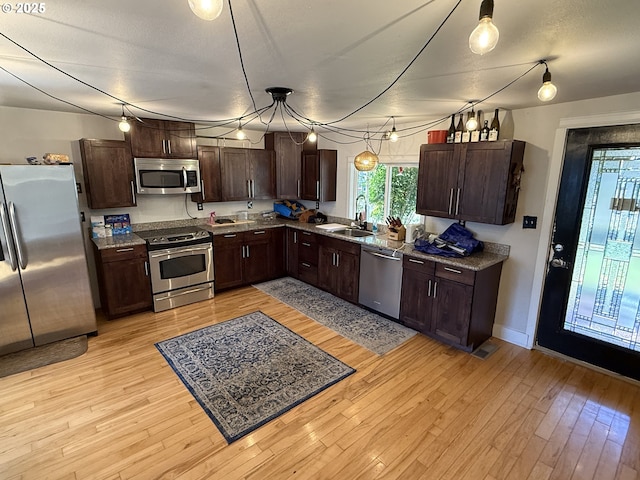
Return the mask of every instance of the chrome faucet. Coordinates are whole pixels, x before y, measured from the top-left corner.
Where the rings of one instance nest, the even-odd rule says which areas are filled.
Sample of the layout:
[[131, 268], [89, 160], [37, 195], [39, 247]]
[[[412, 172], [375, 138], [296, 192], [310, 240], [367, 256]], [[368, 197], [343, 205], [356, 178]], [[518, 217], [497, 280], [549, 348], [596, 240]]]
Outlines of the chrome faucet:
[[[361, 194], [356, 197], [355, 202], [355, 212], [356, 210], [355, 220], [356, 224], [352, 223], [352, 225], [360, 229], [366, 229], [367, 224], [366, 220], [367, 212], [366, 198], [364, 194]], [[365, 202], [363, 210], [359, 210], [358, 203], [361, 198]]]

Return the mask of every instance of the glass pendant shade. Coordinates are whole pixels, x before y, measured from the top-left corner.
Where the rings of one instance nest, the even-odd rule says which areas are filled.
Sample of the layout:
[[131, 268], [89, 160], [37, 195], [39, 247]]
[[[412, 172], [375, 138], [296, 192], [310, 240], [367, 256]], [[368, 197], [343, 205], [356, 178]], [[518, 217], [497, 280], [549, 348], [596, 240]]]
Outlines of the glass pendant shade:
[[366, 149], [355, 157], [354, 162], [355, 168], [359, 171], [369, 171], [374, 169], [378, 163], [378, 156], [374, 153]]
[[124, 116], [122, 116], [121, 120], [118, 125], [120, 131], [125, 132], [123, 133], [129, 132], [131, 127], [126, 117]]
[[538, 98], [542, 101], [549, 101], [556, 97], [557, 92], [557, 88], [551, 81], [551, 75], [547, 68], [543, 76], [543, 83], [538, 92]]
[[217, 18], [221, 14], [223, 6], [223, 0], [188, 0], [188, 4], [195, 15], [204, 20], [211, 21]]

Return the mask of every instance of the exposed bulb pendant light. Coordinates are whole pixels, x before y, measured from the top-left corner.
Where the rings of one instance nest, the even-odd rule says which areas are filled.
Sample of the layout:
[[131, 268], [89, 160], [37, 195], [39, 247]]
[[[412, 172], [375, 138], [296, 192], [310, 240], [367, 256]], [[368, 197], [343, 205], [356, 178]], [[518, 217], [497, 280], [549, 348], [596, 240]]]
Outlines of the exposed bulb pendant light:
[[481, 4], [478, 24], [469, 36], [469, 46], [472, 52], [481, 55], [489, 52], [495, 48], [499, 38], [499, 31], [492, 21], [494, 2], [493, 0], [483, 0]]
[[204, 20], [210, 21], [214, 20], [221, 14], [223, 6], [223, 0], [188, 0], [189, 6], [195, 15]]
[[124, 104], [122, 104], [122, 111], [121, 120], [118, 125], [120, 131], [124, 132], [125, 133], [129, 132], [131, 127], [129, 123], [128, 122], [127, 118], [124, 113]]
[[239, 119], [238, 126], [238, 127], [236, 131], [236, 138], [239, 140], [244, 140], [246, 139], [246, 135], [242, 128], [242, 126]]
[[313, 125], [308, 135], [307, 136], [307, 140], [312, 143], [315, 143], [317, 140], [317, 135], [314, 130]]
[[469, 131], [473, 131], [477, 129], [478, 125], [478, 121], [475, 114], [474, 108], [472, 105], [472, 109], [470, 113], [467, 121], [465, 125], [467, 130]]
[[388, 136], [389, 141], [394, 142], [394, 143], [398, 141], [399, 137], [395, 126], [395, 118], [393, 117], [392, 116], [393, 124], [392, 128]]
[[539, 89], [537, 94], [538, 98], [542, 101], [549, 101], [556, 97], [557, 92], [557, 88], [551, 81], [551, 75], [548, 69], [548, 67], [545, 61], [540, 62], [545, 65], [545, 72], [542, 79], [543, 83]]

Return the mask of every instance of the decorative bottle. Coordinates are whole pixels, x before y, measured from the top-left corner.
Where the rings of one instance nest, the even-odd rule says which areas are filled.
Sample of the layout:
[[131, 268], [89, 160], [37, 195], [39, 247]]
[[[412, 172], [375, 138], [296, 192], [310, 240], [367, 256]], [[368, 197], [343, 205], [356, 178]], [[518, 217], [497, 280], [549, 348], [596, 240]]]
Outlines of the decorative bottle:
[[455, 137], [456, 128], [455, 125], [455, 114], [451, 116], [451, 122], [447, 135], [447, 140], [446, 138], [447, 143], [454, 143]]
[[461, 143], [462, 141], [462, 136], [464, 128], [463, 120], [463, 116], [464, 115], [460, 114], [460, 118], [458, 123], [456, 127], [455, 135], [454, 139], [454, 143]]
[[481, 142], [488, 141], [489, 135], [490, 130], [488, 124], [488, 120], [484, 120], [484, 125], [481, 130], [480, 135], [480, 140]]
[[494, 116], [491, 123], [491, 128], [490, 128], [488, 140], [491, 141], [497, 141], [499, 137], [500, 125], [498, 114], [499, 109], [495, 109]]

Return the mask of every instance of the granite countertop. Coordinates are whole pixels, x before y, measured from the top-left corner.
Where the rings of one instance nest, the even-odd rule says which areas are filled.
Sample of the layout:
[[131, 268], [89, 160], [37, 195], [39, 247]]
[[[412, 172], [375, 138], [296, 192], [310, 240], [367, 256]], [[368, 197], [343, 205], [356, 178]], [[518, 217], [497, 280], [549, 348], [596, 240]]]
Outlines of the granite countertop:
[[363, 245], [375, 247], [385, 250], [394, 250], [413, 257], [476, 271], [482, 270], [496, 264], [504, 261], [508, 258], [510, 247], [506, 245], [486, 242], [484, 250], [466, 257], [444, 257], [430, 254], [426, 254], [414, 249], [413, 244], [388, 239], [386, 233], [378, 234], [366, 237], [351, 237], [318, 229], [317, 225], [279, 218], [274, 219], [258, 219], [229, 224], [214, 224], [202, 223], [203, 219], [183, 220], [172, 222], [158, 222], [151, 224], [143, 224], [133, 225], [134, 233], [103, 238], [92, 238], [98, 249], [123, 247], [127, 246], [144, 245], [145, 241], [134, 232], [137, 231], [195, 225], [216, 235], [245, 232], [257, 229], [272, 228], [287, 226], [297, 229], [311, 232]]

